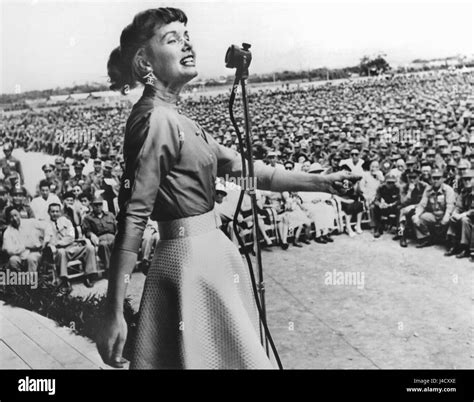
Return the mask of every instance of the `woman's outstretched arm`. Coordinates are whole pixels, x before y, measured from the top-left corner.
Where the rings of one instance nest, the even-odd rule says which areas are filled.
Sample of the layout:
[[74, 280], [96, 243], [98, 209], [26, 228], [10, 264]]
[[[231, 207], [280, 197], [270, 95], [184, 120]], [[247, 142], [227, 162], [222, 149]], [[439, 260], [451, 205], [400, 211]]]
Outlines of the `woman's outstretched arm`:
[[[302, 191], [317, 192], [324, 192], [334, 194], [344, 194], [348, 188], [346, 181], [354, 183], [362, 177], [346, 171], [343, 171], [326, 175], [287, 171], [283, 169], [277, 169], [270, 166], [266, 165], [261, 161], [255, 161], [254, 168], [255, 178], [248, 183], [241, 184], [252, 188], [255, 183], [257, 188], [277, 192], [289, 191], [292, 192]], [[231, 149], [218, 144], [212, 137], [208, 135], [209, 140], [218, 160], [218, 175], [225, 180], [226, 176], [236, 178], [240, 178], [242, 173], [242, 168], [241, 157], [239, 153]]]

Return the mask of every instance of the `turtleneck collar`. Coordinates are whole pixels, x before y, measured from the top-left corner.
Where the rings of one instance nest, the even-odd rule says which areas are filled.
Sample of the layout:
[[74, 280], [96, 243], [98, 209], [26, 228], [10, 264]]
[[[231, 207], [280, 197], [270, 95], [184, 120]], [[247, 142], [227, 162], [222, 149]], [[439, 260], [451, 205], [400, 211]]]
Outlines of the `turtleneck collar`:
[[180, 95], [170, 93], [151, 85], [145, 85], [143, 95], [147, 97], [153, 98], [155, 100], [160, 100], [175, 107], [177, 107], [180, 100]]

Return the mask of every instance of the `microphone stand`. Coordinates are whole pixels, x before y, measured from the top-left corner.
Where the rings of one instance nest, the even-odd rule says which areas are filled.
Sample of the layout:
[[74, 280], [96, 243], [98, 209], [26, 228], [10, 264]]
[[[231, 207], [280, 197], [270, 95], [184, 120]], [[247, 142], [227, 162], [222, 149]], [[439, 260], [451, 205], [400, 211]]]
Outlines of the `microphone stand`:
[[[266, 317], [265, 294], [265, 286], [263, 276], [263, 271], [258, 224], [258, 211], [256, 193], [256, 179], [254, 169], [253, 156], [252, 149], [253, 151], [251, 132], [251, 125], [248, 108], [248, 104], [246, 86], [246, 80], [250, 74], [246, 65], [244, 56], [241, 66], [237, 67], [233, 90], [235, 93], [236, 87], [240, 81], [242, 92], [242, 99], [244, 112], [245, 130], [245, 150], [241, 145], [241, 152], [247, 163], [248, 170], [244, 168], [242, 172], [245, 176], [243, 182], [245, 186], [249, 191], [249, 195], [251, 199], [251, 204], [253, 219], [253, 236], [256, 253], [256, 257], [258, 277], [257, 289], [260, 301], [261, 311], [260, 333], [265, 332], [262, 328], [267, 326]], [[265, 335], [265, 349], [268, 356], [269, 354], [268, 337]], [[246, 172], [249, 174], [245, 175]]]

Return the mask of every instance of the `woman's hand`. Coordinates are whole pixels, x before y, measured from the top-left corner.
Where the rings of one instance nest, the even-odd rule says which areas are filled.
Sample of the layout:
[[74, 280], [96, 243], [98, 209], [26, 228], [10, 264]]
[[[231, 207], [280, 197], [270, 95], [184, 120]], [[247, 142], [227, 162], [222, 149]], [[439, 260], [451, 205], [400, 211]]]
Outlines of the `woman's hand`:
[[329, 174], [325, 176], [326, 182], [325, 187], [322, 191], [333, 194], [340, 195], [345, 195], [348, 191], [352, 189], [354, 184], [362, 178], [362, 176], [354, 174], [350, 172], [346, 171], [341, 171], [335, 173]]
[[127, 336], [127, 324], [122, 312], [109, 312], [105, 315], [101, 330], [98, 335], [96, 342], [99, 353], [105, 363], [113, 367], [122, 368], [126, 360], [121, 357]]

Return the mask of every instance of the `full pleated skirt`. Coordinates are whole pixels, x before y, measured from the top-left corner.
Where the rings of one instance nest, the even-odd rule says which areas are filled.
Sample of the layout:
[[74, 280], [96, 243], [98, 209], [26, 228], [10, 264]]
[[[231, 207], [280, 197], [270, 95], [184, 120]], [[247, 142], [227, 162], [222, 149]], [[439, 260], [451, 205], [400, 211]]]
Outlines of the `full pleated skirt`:
[[131, 369], [246, 369], [275, 368], [261, 344], [259, 320], [249, 274], [236, 247], [216, 226], [214, 211], [202, 215], [159, 223], [160, 236], [146, 280], [142, 299], [138, 326], [131, 365]]

